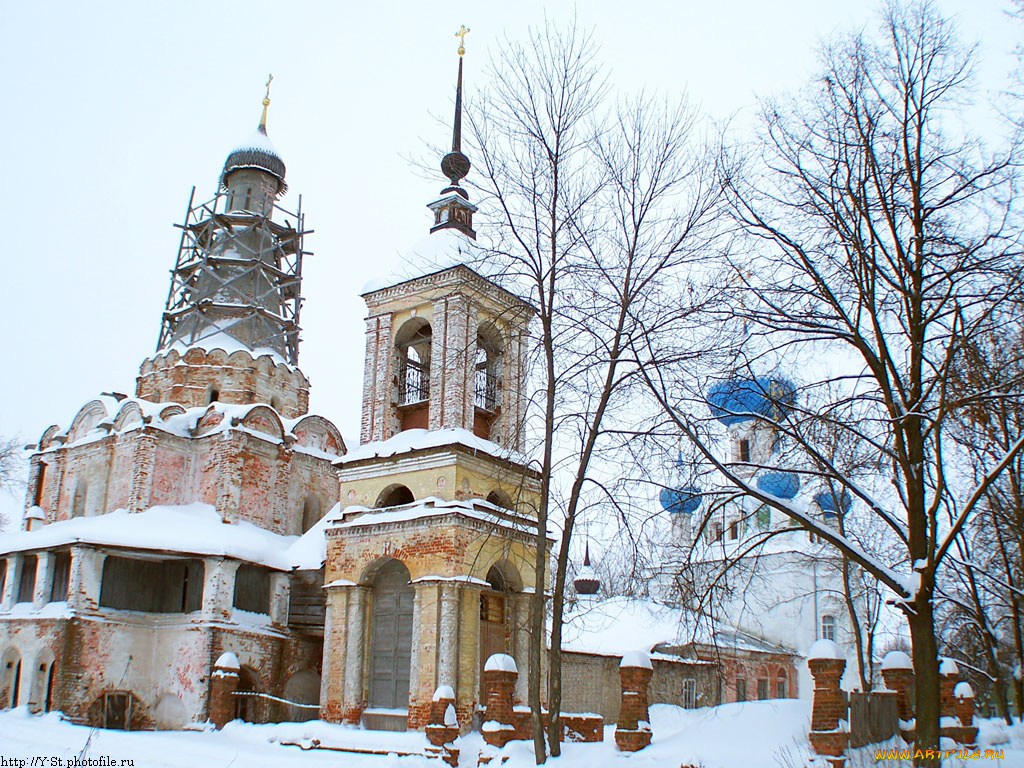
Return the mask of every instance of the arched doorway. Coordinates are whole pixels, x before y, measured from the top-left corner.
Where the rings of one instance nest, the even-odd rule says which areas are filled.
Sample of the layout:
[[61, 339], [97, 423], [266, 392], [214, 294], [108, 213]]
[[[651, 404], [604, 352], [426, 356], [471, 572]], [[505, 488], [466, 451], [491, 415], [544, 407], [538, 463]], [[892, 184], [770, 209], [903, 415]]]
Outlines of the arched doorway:
[[511, 623], [511, 593], [519, 589], [518, 574], [504, 564], [496, 564], [488, 570], [486, 578], [490, 588], [481, 592], [480, 615], [480, 701], [486, 701], [486, 693], [483, 681], [483, 669], [487, 659], [492, 655], [498, 653], [512, 654]]
[[[237, 696], [235, 700], [235, 718], [248, 722], [260, 722], [257, 698], [249, 696]], [[243, 665], [239, 671], [239, 683], [236, 690], [241, 693], [256, 692], [258, 685], [258, 672], [250, 667]]]
[[376, 708], [403, 709], [408, 708], [412, 638], [413, 590], [408, 569], [399, 561], [392, 559], [381, 567], [373, 580], [372, 601], [369, 705]]

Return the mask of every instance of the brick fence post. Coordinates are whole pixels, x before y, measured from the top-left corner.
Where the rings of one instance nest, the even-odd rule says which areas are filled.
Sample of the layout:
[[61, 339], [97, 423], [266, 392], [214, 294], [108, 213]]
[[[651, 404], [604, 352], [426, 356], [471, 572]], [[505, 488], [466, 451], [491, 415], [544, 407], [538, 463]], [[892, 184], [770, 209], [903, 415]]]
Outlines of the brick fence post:
[[840, 687], [840, 683], [846, 663], [838, 647], [833, 641], [821, 639], [814, 643], [808, 653], [808, 664], [815, 683], [813, 698], [811, 724], [809, 739], [816, 753], [825, 757], [834, 768], [845, 765], [844, 753], [849, 739], [848, 731], [840, 729], [840, 721], [848, 718], [848, 706], [846, 696]]
[[233, 694], [237, 691], [240, 680], [239, 674], [240, 664], [236, 655], [231, 652], [226, 652], [217, 659], [211, 676], [210, 687], [209, 718], [216, 728], [221, 729], [235, 717], [235, 700]]
[[955, 717], [957, 713], [954, 690], [960, 679], [960, 671], [955, 661], [947, 657], [940, 657], [939, 673], [940, 679], [940, 717]]
[[615, 732], [616, 745], [620, 751], [636, 752], [650, 744], [652, 736], [649, 720], [648, 697], [648, 687], [653, 671], [649, 654], [643, 651], [635, 651], [624, 654], [620, 663], [621, 700], [620, 709]]
[[454, 704], [456, 697], [453, 688], [447, 685], [441, 685], [436, 690], [432, 698], [425, 733], [428, 740], [433, 747], [437, 748], [436, 753], [447, 763], [452, 766], [458, 766], [460, 750], [451, 745], [460, 734], [460, 730]]
[[486, 694], [485, 722], [481, 725], [481, 732], [486, 743], [501, 748], [515, 736], [515, 722], [513, 710], [513, 696], [518, 674], [518, 670], [514, 659], [506, 654], [494, 654], [487, 659], [483, 672]]
[[897, 692], [897, 709], [899, 720], [908, 721], [914, 718], [913, 697], [914, 674], [911, 660], [907, 654], [901, 651], [891, 651], [883, 658], [881, 672], [886, 688]]

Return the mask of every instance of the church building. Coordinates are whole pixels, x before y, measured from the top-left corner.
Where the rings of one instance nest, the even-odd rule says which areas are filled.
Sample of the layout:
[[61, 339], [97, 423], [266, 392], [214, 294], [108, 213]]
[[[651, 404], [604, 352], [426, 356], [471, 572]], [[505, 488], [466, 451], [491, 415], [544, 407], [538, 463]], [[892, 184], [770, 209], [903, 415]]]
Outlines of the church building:
[[452, 687], [460, 724], [468, 727], [480, 702], [483, 663], [491, 653], [509, 653], [520, 665], [520, 699], [526, 698], [528, 602], [537, 586], [533, 570], [539, 478], [523, 456], [524, 362], [531, 306], [478, 272], [472, 202], [460, 183], [471, 167], [461, 148], [462, 53], [460, 49], [453, 145], [441, 164], [448, 183], [433, 203], [429, 250], [437, 259], [436, 270], [368, 292], [360, 445], [350, 451], [330, 420], [307, 412], [310, 384], [299, 367], [299, 323], [306, 228], [302, 209], [284, 210], [285, 164], [266, 134], [269, 84], [258, 129], [228, 154], [214, 198], [202, 203], [190, 198], [155, 353], [142, 362], [133, 395], [107, 392], [85, 404], [67, 427], [53, 426], [44, 431], [31, 457], [24, 529], [0, 539], [0, 708], [27, 704], [34, 712], [58, 708], [75, 721], [113, 728], [175, 728], [210, 718], [210, 691], [219, 668], [233, 664], [239, 677], [235, 714], [245, 719], [270, 719], [266, 707], [291, 707], [279, 719], [320, 718], [386, 729], [422, 728], [436, 688]]

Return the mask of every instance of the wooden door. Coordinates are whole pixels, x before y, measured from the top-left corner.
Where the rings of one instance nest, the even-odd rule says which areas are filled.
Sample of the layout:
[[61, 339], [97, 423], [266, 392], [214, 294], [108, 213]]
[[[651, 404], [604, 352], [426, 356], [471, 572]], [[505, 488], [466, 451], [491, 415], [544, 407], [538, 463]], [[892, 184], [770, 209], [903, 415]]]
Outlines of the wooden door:
[[408, 707], [412, 642], [413, 589], [409, 582], [409, 572], [399, 561], [393, 560], [382, 568], [374, 582], [372, 600], [370, 675], [369, 705], [376, 708], [404, 709]]

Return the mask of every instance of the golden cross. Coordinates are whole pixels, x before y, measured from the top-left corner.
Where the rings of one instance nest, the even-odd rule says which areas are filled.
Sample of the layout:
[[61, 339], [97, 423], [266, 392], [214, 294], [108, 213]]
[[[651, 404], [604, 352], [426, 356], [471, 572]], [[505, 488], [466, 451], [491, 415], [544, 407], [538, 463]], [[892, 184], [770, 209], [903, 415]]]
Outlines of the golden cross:
[[273, 75], [269, 74], [266, 84], [265, 104], [269, 104], [269, 94], [270, 86], [273, 80]]
[[460, 30], [455, 33], [456, 37], [460, 38], [460, 44], [458, 50], [458, 55], [462, 57], [465, 53], [464, 42], [465, 35], [471, 31], [471, 30], [464, 25], [460, 25]]

